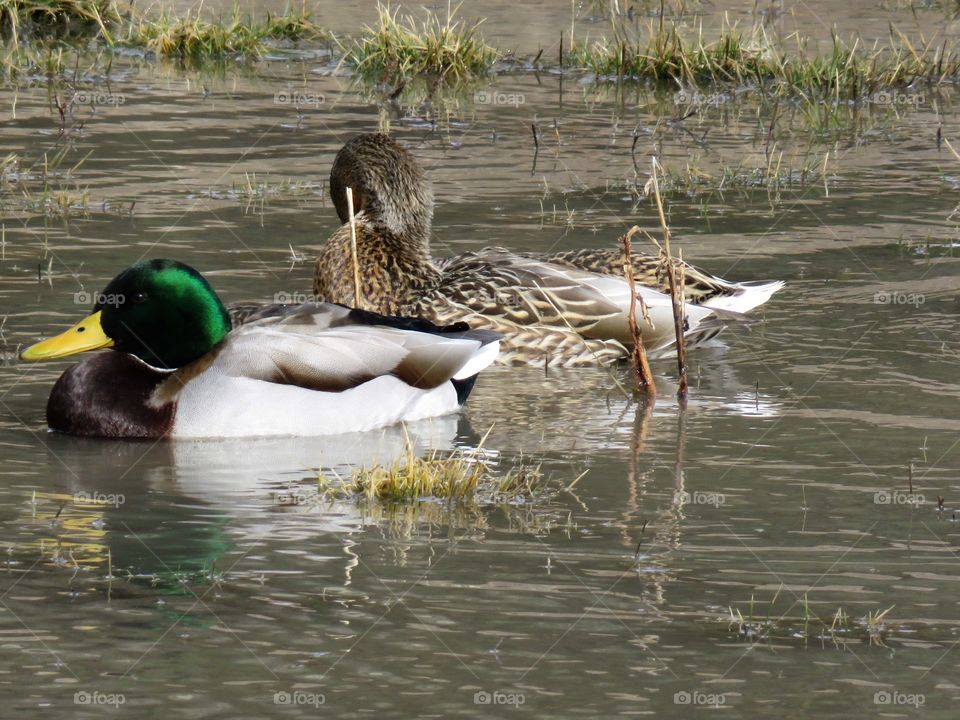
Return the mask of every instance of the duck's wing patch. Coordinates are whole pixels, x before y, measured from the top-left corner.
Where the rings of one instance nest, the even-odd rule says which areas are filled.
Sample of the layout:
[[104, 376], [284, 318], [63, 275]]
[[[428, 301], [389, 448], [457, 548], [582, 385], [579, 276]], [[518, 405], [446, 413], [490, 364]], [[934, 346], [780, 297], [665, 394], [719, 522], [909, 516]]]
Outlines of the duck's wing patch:
[[617, 302], [583, 280], [598, 276], [516, 255], [496, 247], [465, 254], [446, 262], [444, 269], [444, 294], [461, 306], [476, 314], [499, 317], [522, 326], [536, 324], [584, 332], [603, 319], [619, 315], [622, 311]]
[[230, 375], [324, 391], [343, 391], [383, 375], [394, 375], [415, 388], [430, 389], [456, 377], [479, 354], [483, 341], [466, 336], [449, 336], [385, 326], [354, 323], [349, 318], [350, 309], [320, 304], [314, 307], [303, 307], [241, 327], [232, 333], [215, 361], [216, 369]]
[[[444, 268], [456, 301], [478, 314], [502, 317], [523, 326], [533, 324], [564, 328], [575, 331], [585, 338], [612, 339], [626, 345], [633, 343], [629, 329], [630, 287], [623, 277], [600, 274], [547, 262], [534, 257], [518, 255], [499, 248], [487, 248], [449, 262]], [[638, 303], [637, 316], [648, 350], [668, 346], [674, 338], [671, 300], [669, 296], [642, 285], [637, 285], [637, 293], [642, 299], [646, 310]], [[710, 309], [688, 304], [685, 308], [689, 332], [716, 313]]]

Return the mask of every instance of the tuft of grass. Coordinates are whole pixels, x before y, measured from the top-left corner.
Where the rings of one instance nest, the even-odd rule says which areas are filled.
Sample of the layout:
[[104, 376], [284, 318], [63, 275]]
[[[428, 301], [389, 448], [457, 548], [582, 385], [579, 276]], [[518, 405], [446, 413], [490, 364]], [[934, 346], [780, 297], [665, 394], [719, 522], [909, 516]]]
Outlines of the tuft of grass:
[[115, 0], [0, 0], [0, 29], [5, 37], [11, 39], [15, 45], [23, 35], [43, 37], [53, 33], [68, 34], [72, 32], [101, 33], [106, 40], [111, 41], [110, 27], [121, 21], [121, 15]]
[[539, 469], [520, 465], [499, 476], [495, 476], [478, 449], [469, 453], [459, 450], [449, 453], [433, 451], [422, 457], [417, 456], [412, 442], [407, 438], [405, 453], [388, 464], [376, 464], [368, 468], [356, 468], [349, 479], [336, 478], [332, 480], [322, 473], [318, 475], [320, 492], [328, 496], [359, 495], [371, 501], [404, 502], [430, 498], [442, 499], [453, 502], [492, 502], [499, 503], [520, 497], [530, 498], [541, 483], [542, 477]]
[[177, 16], [166, 11], [153, 18], [142, 17], [131, 23], [124, 44], [144, 47], [161, 56], [179, 56], [183, 57], [241, 55], [259, 57], [262, 47], [262, 42], [249, 23], [245, 22], [236, 11], [229, 20], [212, 22], [201, 17], [201, 9], [197, 8], [192, 15], [189, 11], [183, 16]]
[[792, 36], [797, 46], [790, 49], [774, 43], [759, 26], [747, 37], [735, 28], [724, 28], [714, 42], [705, 41], [702, 31], [694, 38], [684, 38], [676, 27], [650, 24], [646, 40], [631, 41], [618, 36], [613, 40], [576, 43], [564, 59], [565, 66], [589, 70], [600, 79], [634, 79], [668, 83], [680, 87], [726, 84], [753, 85], [769, 94], [798, 95], [809, 98], [828, 96], [856, 98], [890, 88], [903, 87], [918, 81], [934, 85], [957, 79], [960, 74], [960, 58], [945, 42], [916, 45], [902, 33], [892, 28], [888, 45], [866, 49], [857, 40], [848, 45], [834, 34], [828, 53], [812, 50], [808, 41], [797, 35]]
[[299, 8], [288, 6], [280, 15], [273, 15], [268, 12], [266, 19], [258, 28], [262, 37], [275, 40], [298, 41], [305, 41], [326, 40], [331, 37], [329, 32], [313, 21], [313, 15], [306, 8], [305, 3], [302, 3]]
[[231, 16], [215, 20], [205, 19], [202, 14], [202, 5], [181, 15], [166, 11], [155, 17], [140, 17], [130, 23], [123, 43], [128, 46], [143, 47], [165, 57], [204, 58], [234, 56], [257, 59], [276, 41], [296, 41], [326, 38], [330, 35], [314, 22], [312, 15], [303, 3], [298, 7], [289, 6], [279, 15], [268, 14], [264, 21], [256, 21], [242, 14], [236, 5]]
[[346, 48], [344, 60], [355, 68], [360, 77], [371, 80], [395, 82], [421, 75], [432, 75], [448, 81], [459, 81], [487, 74], [500, 56], [500, 52], [485, 42], [477, 33], [482, 20], [472, 24], [454, 18], [460, 6], [449, 12], [446, 21], [442, 21], [436, 14], [428, 11], [423, 19], [419, 21], [411, 15], [401, 16], [398, 10], [391, 10], [390, 5], [378, 4], [378, 24], [374, 27], [367, 26], [362, 35]]
[[[206, 15], [201, 4], [183, 13], [168, 9], [157, 14], [121, 13], [116, 0], [0, 0], [0, 30], [8, 42], [0, 66], [8, 75], [34, 68], [47, 71], [51, 60], [62, 59], [64, 46], [50, 41], [64, 40], [68, 49], [79, 51], [91, 40], [100, 39], [99, 49], [121, 46], [147, 49], [158, 56], [188, 58], [194, 61], [234, 57], [255, 60], [272, 47], [287, 43], [330, 39], [330, 34], [316, 23], [304, 0], [300, 5], [289, 5], [279, 14], [268, 13], [262, 21], [242, 14], [237, 5], [227, 17], [214, 18]], [[54, 70], [62, 71], [62, 62]]]

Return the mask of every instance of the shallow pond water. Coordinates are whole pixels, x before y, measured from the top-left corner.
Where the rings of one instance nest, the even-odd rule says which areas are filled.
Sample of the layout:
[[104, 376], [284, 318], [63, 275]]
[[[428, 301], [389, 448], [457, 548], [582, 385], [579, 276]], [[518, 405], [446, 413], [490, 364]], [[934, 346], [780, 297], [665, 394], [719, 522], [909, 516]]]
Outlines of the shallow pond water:
[[[265, 61], [251, 69], [193, 70], [127, 57], [80, 82], [100, 97], [62, 122], [41, 79], [0, 90], [0, 157], [16, 152], [30, 194], [4, 192], [0, 293], [0, 637], [0, 690], [6, 707], [32, 716], [100, 717], [115, 706], [135, 717], [233, 718], [315, 714], [403, 717], [686, 715], [693, 710], [723, 709], [728, 717], [955, 716], [960, 660], [960, 525], [957, 258], [960, 163], [936, 137], [960, 138], [952, 94], [927, 89], [907, 105], [822, 107], [818, 116], [753, 97], [714, 97], [679, 126], [674, 94], [594, 86], [576, 77], [520, 71], [428, 104], [408, 98], [397, 108], [331, 71], [326, 59]], [[630, 369], [493, 368], [483, 374], [464, 413], [408, 428], [419, 449], [485, 448], [496, 465], [540, 464], [551, 491], [534, 498], [456, 512], [434, 502], [396, 509], [316, 498], [316, 468], [347, 469], [401, 452], [401, 430], [327, 439], [158, 444], [81, 441], [46, 432], [43, 404], [64, 363], [25, 365], [16, 360], [17, 349], [74, 321], [113, 274], [142, 257], [173, 257], [198, 267], [229, 302], [309, 292], [312, 255], [338, 224], [324, 187], [331, 159], [346, 137], [389, 126], [425, 163], [437, 195], [434, 252], [441, 254], [496, 244], [530, 251], [609, 245], [632, 223], [655, 230], [654, 208], [638, 198], [654, 152], [678, 180], [668, 196], [671, 226], [686, 259], [733, 279], [784, 279], [788, 283], [752, 324], [732, 326], [710, 345], [692, 350], [690, 404], [682, 413], [673, 397], [672, 363], [654, 365], [661, 391], [655, 405], [638, 404], [618, 390]], [[490, 2], [481, 8], [501, 46], [525, 45], [506, 10]], [[841, 25], [885, 29], [871, 3], [854, 3]], [[559, 4], [542, 31], [545, 42], [569, 22], [569, 5]], [[79, 206], [63, 216], [35, 208], [63, 197]], [[68, 152], [44, 183], [42, 158]], [[777, 183], [769, 183], [771, 158], [783, 152]], [[325, 6], [321, 19], [337, 28], [338, 9]], [[298, 109], [284, 99], [293, 90], [306, 99]], [[367, 18], [342, 17], [344, 31]], [[542, 133], [536, 156], [530, 128]]]

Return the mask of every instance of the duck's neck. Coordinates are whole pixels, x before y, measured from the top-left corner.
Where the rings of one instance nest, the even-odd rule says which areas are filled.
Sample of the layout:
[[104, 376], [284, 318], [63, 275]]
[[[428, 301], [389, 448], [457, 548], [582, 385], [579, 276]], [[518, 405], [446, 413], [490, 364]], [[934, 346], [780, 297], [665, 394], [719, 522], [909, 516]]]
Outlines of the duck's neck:
[[[371, 222], [362, 211], [356, 218], [357, 269], [360, 279], [360, 308], [391, 315], [413, 313], [423, 298], [439, 285], [441, 273], [433, 263], [426, 240], [411, 234], [400, 236], [379, 222]], [[314, 281], [314, 294], [322, 300], [356, 306], [355, 278], [350, 223], [345, 223], [327, 242], [318, 256]]]
[[[381, 193], [374, 206], [367, 210], [362, 211], [363, 221], [370, 229], [383, 236], [394, 238], [400, 246], [398, 250], [415, 251], [429, 260], [430, 235], [432, 224], [432, 196], [424, 198], [418, 197], [412, 202], [400, 202], [400, 198], [391, 197], [389, 193]], [[424, 188], [419, 188], [420, 193], [424, 192]]]

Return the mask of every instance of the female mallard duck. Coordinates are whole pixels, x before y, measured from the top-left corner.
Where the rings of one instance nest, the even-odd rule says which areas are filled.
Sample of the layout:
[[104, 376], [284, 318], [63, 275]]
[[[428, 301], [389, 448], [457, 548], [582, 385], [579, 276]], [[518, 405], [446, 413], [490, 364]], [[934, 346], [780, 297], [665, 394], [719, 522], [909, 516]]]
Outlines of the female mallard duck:
[[90, 315], [62, 334], [31, 346], [20, 355], [23, 360], [46, 360], [102, 348], [114, 349], [71, 366], [57, 381], [48, 400], [47, 419], [51, 429], [79, 435], [116, 438], [225, 437], [272, 435], [324, 435], [364, 430], [453, 412], [464, 402], [478, 372], [495, 360], [499, 336], [458, 326], [441, 328], [424, 321], [394, 318], [323, 303], [268, 307], [234, 331], [227, 311], [207, 281], [195, 269], [171, 260], [148, 260], [121, 272], [102, 292]]
[[[549, 254], [515, 253], [493, 247], [437, 260], [428, 251], [434, 201], [429, 184], [414, 157], [386, 134], [364, 134], [351, 139], [336, 155], [330, 178], [331, 195], [343, 225], [324, 245], [315, 264], [314, 293], [330, 302], [354, 304], [354, 265], [346, 188], [352, 188], [362, 307], [376, 312], [423, 317], [439, 324], [466, 320], [472, 327], [487, 328], [503, 334], [500, 362], [572, 366], [615, 361], [628, 356], [632, 339], [628, 324], [630, 297], [619, 250], [582, 250]], [[783, 282], [732, 283], [685, 264], [686, 332], [696, 338], [717, 332], [717, 315], [739, 315], [761, 304], [783, 286]], [[665, 274], [658, 257], [634, 253], [634, 274], [647, 308], [647, 318], [637, 317], [647, 351], [669, 348], [674, 338], [672, 311]]]

